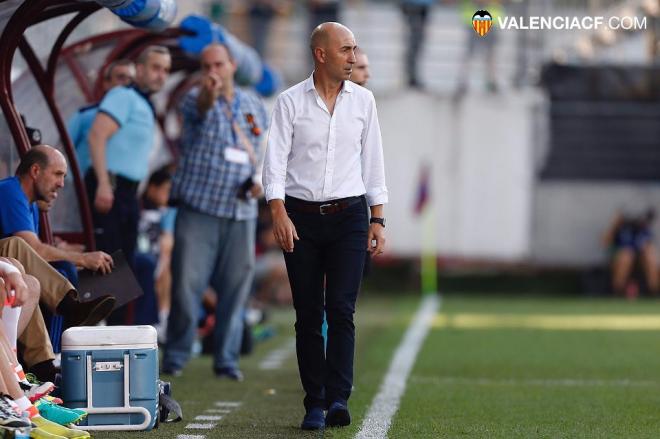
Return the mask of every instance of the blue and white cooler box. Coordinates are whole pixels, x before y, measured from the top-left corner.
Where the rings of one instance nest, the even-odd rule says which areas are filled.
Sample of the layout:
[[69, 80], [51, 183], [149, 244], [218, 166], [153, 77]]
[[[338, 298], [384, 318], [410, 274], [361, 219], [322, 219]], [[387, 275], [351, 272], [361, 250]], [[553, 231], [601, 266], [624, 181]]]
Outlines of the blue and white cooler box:
[[62, 334], [62, 396], [66, 406], [73, 408], [82, 408], [88, 412], [88, 417], [80, 423], [80, 428], [88, 430], [149, 430], [154, 427], [158, 414], [158, 354], [156, 330], [151, 326], [102, 326], [69, 328]]

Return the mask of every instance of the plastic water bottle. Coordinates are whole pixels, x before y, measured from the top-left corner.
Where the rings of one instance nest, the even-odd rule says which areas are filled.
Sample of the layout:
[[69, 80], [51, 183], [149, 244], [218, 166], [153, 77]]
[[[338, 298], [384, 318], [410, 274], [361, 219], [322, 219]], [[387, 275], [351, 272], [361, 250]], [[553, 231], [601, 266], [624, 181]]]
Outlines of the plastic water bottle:
[[16, 430], [14, 434], [14, 439], [29, 439], [32, 431], [31, 422], [29, 418], [29, 415], [27, 411], [24, 411], [21, 416], [22, 420], [28, 423], [29, 423], [29, 425], [25, 427]]

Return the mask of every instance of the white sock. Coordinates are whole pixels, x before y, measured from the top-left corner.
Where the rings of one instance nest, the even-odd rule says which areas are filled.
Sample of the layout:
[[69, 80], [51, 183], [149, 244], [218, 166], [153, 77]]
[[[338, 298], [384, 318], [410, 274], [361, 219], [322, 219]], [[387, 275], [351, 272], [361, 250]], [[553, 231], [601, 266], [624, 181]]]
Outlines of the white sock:
[[158, 341], [162, 344], [166, 344], [167, 332], [167, 325], [168, 321], [169, 309], [161, 309], [159, 312], [159, 322], [156, 326]]
[[26, 396], [23, 396], [19, 398], [14, 400], [14, 401], [18, 406], [21, 411], [21, 412], [26, 410], [30, 408], [32, 404]]
[[[19, 316], [20, 318], [21, 307], [11, 308], [10, 304], [9, 295], [5, 301], [2, 313], [2, 321], [6, 335], [12, 348], [16, 351], [16, 346], [18, 322]], [[0, 270], [6, 273], [20, 273], [20, 271], [14, 266], [3, 261], [0, 261]], [[13, 289], [9, 294], [14, 294]]]
[[170, 310], [168, 309], [162, 309], [158, 311], [159, 317], [159, 323], [162, 325], [166, 325], [167, 323], [168, 318]]
[[5, 306], [2, 311], [2, 317], [1, 319], [5, 333], [10, 344], [13, 350], [16, 351], [17, 335], [18, 324], [21, 311], [22, 307], [17, 307], [13, 308], [8, 306]]

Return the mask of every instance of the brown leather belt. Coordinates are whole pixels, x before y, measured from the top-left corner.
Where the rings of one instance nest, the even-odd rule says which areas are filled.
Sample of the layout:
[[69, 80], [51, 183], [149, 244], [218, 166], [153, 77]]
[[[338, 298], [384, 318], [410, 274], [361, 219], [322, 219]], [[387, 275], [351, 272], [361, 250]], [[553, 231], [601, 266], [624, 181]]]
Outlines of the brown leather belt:
[[358, 196], [339, 199], [322, 202], [311, 202], [288, 196], [285, 198], [285, 204], [287, 208], [295, 212], [308, 213], [313, 213], [322, 215], [333, 214], [340, 212], [357, 203], [363, 200], [364, 196]]

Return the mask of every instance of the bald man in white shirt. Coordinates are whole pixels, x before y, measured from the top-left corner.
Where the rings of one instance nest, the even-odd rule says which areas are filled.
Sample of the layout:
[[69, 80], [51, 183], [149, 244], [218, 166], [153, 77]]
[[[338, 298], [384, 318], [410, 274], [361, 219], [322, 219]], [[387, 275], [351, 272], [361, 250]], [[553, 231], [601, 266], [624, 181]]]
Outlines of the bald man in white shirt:
[[[351, 424], [347, 403], [353, 383], [354, 327], [353, 316], [363, 270], [365, 248], [374, 256], [382, 254], [385, 243], [383, 206], [388, 200], [384, 169], [382, 144], [374, 97], [370, 91], [349, 81], [355, 61], [356, 42], [352, 32], [340, 23], [328, 22], [320, 25], [313, 31], [310, 44], [316, 69], [309, 78], [285, 91], [278, 98], [273, 111], [263, 172], [265, 195], [272, 213], [274, 234], [284, 253], [296, 314], [296, 335], [299, 370], [305, 395], [304, 406], [307, 411], [300, 428], [311, 430]], [[328, 340], [326, 353], [321, 330], [325, 310], [328, 323]]]

